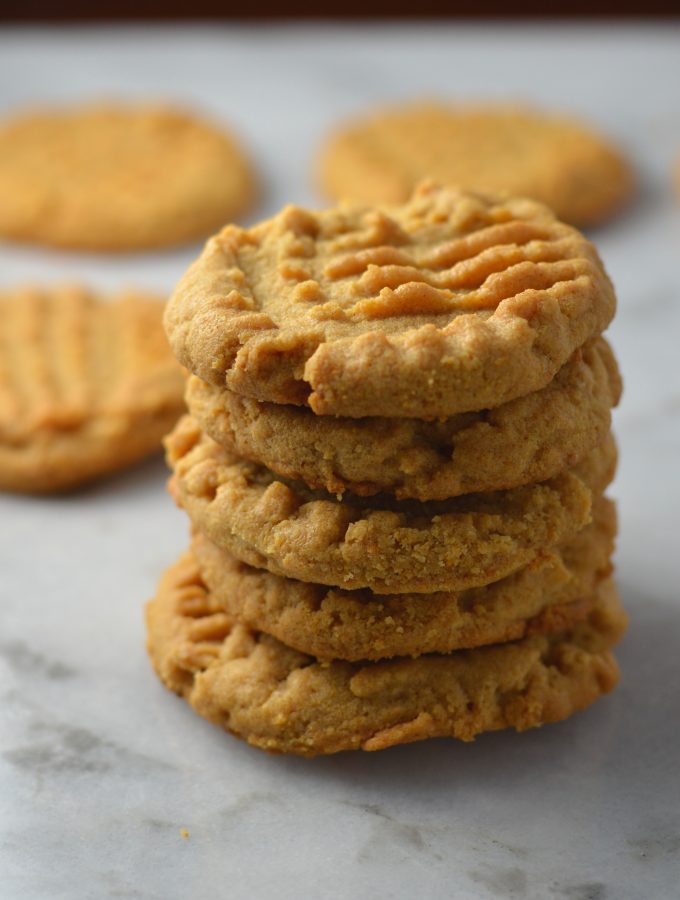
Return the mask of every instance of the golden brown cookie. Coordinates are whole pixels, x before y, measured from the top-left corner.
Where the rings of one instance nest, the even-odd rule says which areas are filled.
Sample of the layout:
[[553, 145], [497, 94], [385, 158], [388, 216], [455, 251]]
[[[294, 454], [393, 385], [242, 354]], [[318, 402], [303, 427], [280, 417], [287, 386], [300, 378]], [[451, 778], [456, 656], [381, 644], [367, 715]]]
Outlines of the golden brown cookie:
[[127, 465], [159, 449], [161, 439], [182, 413], [183, 376], [167, 345], [161, 324], [163, 301], [130, 291], [105, 302], [83, 288], [64, 287], [53, 289], [27, 288], [0, 292], [0, 489], [28, 492], [47, 492], [70, 488]]
[[341, 501], [324, 492], [313, 492], [299, 482], [285, 482], [266, 468], [238, 459], [202, 433], [194, 421], [186, 416], [166, 440], [167, 458], [174, 471], [170, 489], [176, 501], [186, 509], [195, 528], [248, 564], [292, 578], [351, 589], [368, 587], [376, 593], [457, 591], [495, 581], [526, 565], [539, 553], [580, 530], [589, 519], [592, 493], [599, 494], [613, 477], [617, 453], [611, 440], [592, 451], [578, 467], [543, 483], [490, 494], [472, 494], [446, 501], [397, 501], [385, 493], [368, 499], [345, 493]]
[[232, 136], [186, 112], [162, 106], [120, 105], [89, 106], [29, 113], [0, 125], [0, 235], [7, 238], [76, 249], [123, 251], [173, 245], [202, 238], [247, 209], [253, 200], [255, 183], [252, 168]]
[[424, 184], [403, 207], [368, 208], [347, 206], [316, 213], [292, 207], [248, 230], [230, 225], [212, 239], [179, 283], [165, 313], [165, 323], [171, 345], [180, 362], [205, 381], [259, 400], [308, 405], [318, 414], [431, 418], [494, 407], [546, 386], [578, 347], [605, 328], [615, 311], [615, 296], [594, 247], [577, 231], [556, 221], [547, 208], [528, 200], [491, 198]]
[[514, 642], [467, 651], [374, 663], [320, 662], [285, 646], [277, 640], [235, 623], [205, 588], [193, 559], [187, 554], [167, 572], [147, 610], [148, 648], [155, 670], [166, 686], [186, 699], [199, 714], [261, 749], [310, 756], [350, 749], [377, 750], [430, 737], [450, 736], [469, 741], [482, 732], [511, 727], [519, 731], [566, 718], [613, 688], [618, 680], [618, 667], [609, 650], [625, 630], [626, 620], [611, 579], [600, 583], [595, 604], [587, 620], [562, 635], [528, 637]]
[[617, 520], [612, 502], [597, 498], [593, 522], [559, 548], [541, 553], [527, 566], [495, 584], [456, 593], [375, 595], [368, 591], [345, 591], [285, 578], [246, 565], [199, 534], [195, 534], [191, 551], [209, 592], [230, 617], [255, 630], [270, 634], [290, 647], [321, 659], [372, 660], [455, 650], [520, 639], [527, 635], [564, 631], [588, 615], [599, 580], [609, 574]]
[[328, 139], [319, 161], [320, 184], [325, 192], [334, 199], [347, 198], [364, 203], [397, 203], [405, 201], [418, 181], [428, 176], [442, 183], [495, 192], [506, 191], [516, 195], [531, 197], [550, 206], [559, 218], [581, 227], [597, 224], [619, 211], [632, 195], [633, 177], [629, 164], [611, 144], [581, 123], [526, 108], [506, 106], [457, 106], [440, 103], [416, 103], [394, 108], [342, 127]]
[[572, 466], [603, 441], [610, 427], [611, 407], [619, 402], [622, 381], [612, 351], [604, 339], [596, 339], [575, 352], [546, 388], [490, 410], [461, 414], [442, 420], [369, 418], [359, 419], [317, 416], [305, 408], [256, 401], [204, 382], [192, 375], [188, 380], [186, 398], [190, 412], [207, 434], [234, 454], [263, 465], [285, 478], [304, 481], [308, 486], [339, 494], [347, 490], [364, 497], [386, 490], [400, 498], [443, 499], [467, 493], [501, 490], [547, 479]]

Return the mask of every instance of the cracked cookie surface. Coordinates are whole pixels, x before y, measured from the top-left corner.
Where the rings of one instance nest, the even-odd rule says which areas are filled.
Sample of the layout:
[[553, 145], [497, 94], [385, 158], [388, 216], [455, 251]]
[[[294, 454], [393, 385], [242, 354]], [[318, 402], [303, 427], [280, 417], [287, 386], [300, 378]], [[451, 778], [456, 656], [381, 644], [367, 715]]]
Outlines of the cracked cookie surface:
[[468, 741], [483, 732], [512, 727], [519, 731], [567, 718], [612, 689], [618, 680], [618, 668], [610, 649], [625, 631], [626, 620], [611, 579], [601, 582], [595, 604], [587, 619], [562, 635], [535, 635], [515, 642], [453, 653], [371, 663], [320, 662], [234, 621], [206, 590], [192, 556], [186, 555], [164, 575], [155, 598], [147, 607], [148, 649], [155, 671], [168, 688], [185, 698], [199, 714], [261, 749], [311, 756], [351, 749], [377, 750], [430, 737], [449, 736]]
[[345, 493], [341, 499], [310, 489], [299, 482], [285, 482], [267, 469], [234, 456], [207, 437], [190, 417], [185, 417], [166, 440], [167, 459], [174, 471], [169, 487], [175, 500], [185, 508], [195, 528], [245, 562], [284, 576], [351, 589], [367, 587], [377, 593], [459, 590], [496, 581], [530, 562], [541, 551], [578, 532], [589, 520], [592, 497], [601, 493], [614, 475], [617, 453], [610, 437], [576, 467], [545, 482], [494, 493], [468, 495], [445, 501], [398, 501], [385, 493], [367, 499]]
[[599, 338], [577, 351], [544, 389], [490, 410], [462, 414], [440, 421], [427, 422], [419, 419], [358, 419], [317, 416], [305, 408], [255, 401], [202, 381], [193, 375], [188, 379], [186, 397], [189, 410], [207, 434], [232, 453], [265, 466], [280, 475], [335, 494], [349, 491], [365, 497], [386, 490], [399, 498], [442, 499], [468, 493], [500, 490], [544, 480], [575, 464], [604, 440], [611, 422], [611, 407], [618, 403], [622, 383], [614, 356], [605, 340]]
[[491, 197], [425, 184], [402, 206], [370, 208], [347, 205], [317, 213], [289, 206], [272, 219], [248, 229], [229, 226], [214, 237], [180, 281], [166, 309], [165, 323], [171, 346], [180, 362], [204, 381], [259, 400], [309, 406], [319, 415], [435, 418], [498, 406], [546, 386], [578, 347], [604, 330], [615, 312], [615, 295], [593, 245], [574, 229], [557, 221], [546, 207], [525, 199]]

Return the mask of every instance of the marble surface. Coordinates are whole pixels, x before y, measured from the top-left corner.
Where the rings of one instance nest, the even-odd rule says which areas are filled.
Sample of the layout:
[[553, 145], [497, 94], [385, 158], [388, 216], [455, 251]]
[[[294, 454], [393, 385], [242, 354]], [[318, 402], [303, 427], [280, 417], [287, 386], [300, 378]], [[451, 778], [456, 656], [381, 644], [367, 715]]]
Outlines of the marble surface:
[[[0, 115], [28, 103], [98, 96], [171, 97], [232, 121], [261, 164], [265, 183], [259, 216], [288, 201], [315, 203], [308, 167], [324, 131], [338, 117], [378, 100], [445, 91], [463, 96], [526, 98], [591, 117], [625, 145], [640, 169], [640, 196], [630, 213], [593, 235], [619, 291], [620, 312], [610, 334], [625, 373], [626, 394], [615, 420], [623, 458], [613, 493], [620, 501], [619, 582], [632, 622], [619, 652], [624, 679], [615, 693], [572, 721], [523, 735], [495, 734], [468, 745], [441, 740], [375, 754], [349, 754], [313, 761], [267, 757], [201, 721], [156, 682], [145, 656], [141, 608], [162, 570], [187, 542], [187, 523], [165, 494], [162, 461], [153, 460], [87, 490], [61, 499], [0, 498], [0, 895], [3, 900], [270, 898], [523, 898], [527, 900], [663, 900], [680, 897], [680, 600], [678, 596], [680, 407], [680, 208], [668, 191], [671, 160], [680, 150], [680, 37], [677, 27], [408, 26], [88, 30], [0, 31]], [[4, 246], [0, 248], [0, 282], [81, 277], [106, 288], [128, 282], [167, 291], [197, 250], [112, 259], [50, 253]]]

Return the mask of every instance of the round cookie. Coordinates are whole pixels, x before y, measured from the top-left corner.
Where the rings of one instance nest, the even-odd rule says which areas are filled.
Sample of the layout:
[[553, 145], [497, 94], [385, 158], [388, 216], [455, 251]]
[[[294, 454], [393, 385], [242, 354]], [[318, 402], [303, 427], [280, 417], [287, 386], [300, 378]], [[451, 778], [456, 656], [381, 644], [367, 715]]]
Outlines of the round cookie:
[[195, 376], [188, 378], [186, 398], [189, 411], [206, 433], [232, 453], [265, 466], [277, 474], [335, 494], [349, 491], [365, 497], [386, 490], [400, 499], [438, 500], [467, 493], [501, 490], [548, 479], [575, 464], [604, 440], [611, 423], [611, 407], [619, 402], [622, 382], [610, 346], [600, 337], [576, 351], [547, 387], [491, 410], [463, 414], [430, 422], [417, 419], [358, 418], [317, 416], [304, 408], [256, 401], [203, 382]]
[[546, 482], [496, 493], [468, 495], [446, 501], [397, 501], [387, 494], [367, 499], [345, 494], [341, 501], [324, 492], [313, 492], [297, 481], [286, 483], [264, 467], [234, 457], [201, 432], [195, 422], [186, 416], [166, 440], [168, 462], [175, 471], [169, 487], [175, 500], [186, 509], [195, 528], [248, 564], [283, 576], [350, 589], [367, 587], [377, 593], [413, 592], [426, 593], [442, 590], [460, 590], [494, 582], [527, 564], [541, 551], [577, 532], [589, 520], [592, 493], [600, 494], [613, 475], [617, 455], [611, 439], [591, 453], [574, 471], [567, 471]]
[[228, 134], [186, 112], [162, 106], [120, 104], [76, 107], [27, 114], [0, 124], [0, 237], [76, 249], [110, 251], [138, 250], [184, 243], [202, 238], [245, 211], [253, 202], [255, 187], [253, 171], [237, 142]]
[[213, 238], [180, 281], [166, 309], [165, 322], [171, 346], [180, 362], [204, 381], [259, 400], [308, 405], [319, 415], [434, 418], [494, 407], [546, 386], [578, 347], [605, 329], [615, 310], [615, 295], [594, 247], [579, 232], [557, 221], [546, 207], [528, 200], [485, 196], [424, 184], [404, 206], [377, 208], [347, 206], [316, 213], [292, 207], [249, 230], [230, 225]]
[[161, 439], [175, 423], [183, 411], [184, 378], [168, 347], [162, 327], [163, 300], [128, 291], [105, 301], [83, 288], [63, 287], [51, 289], [25, 288], [0, 292], [0, 489], [27, 492], [48, 492], [71, 488], [125, 466], [161, 448]]
[[559, 548], [539, 554], [529, 565], [495, 584], [456, 593], [375, 595], [368, 591], [345, 591], [285, 578], [245, 565], [198, 533], [194, 536], [191, 551], [212, 598], [235, 620], [255, 630], [270, 634], [290, 647], [320, 659], [373, 660], [398, 656], [417, 656], [516, 640], [528, 635], [563, 631], [588, 616], [599, 580], [609, 574], [617, 520], [612, 502], [597, 498], [593, 522]]
[[616, 213], [629, 200], [634, 187], [631, 166], [611, 144], [580, 123], [527, 108], [504, 106], [469, 107], [432, 103], [412, 103], [343, 126], [328, 139], [319, 160], [319, 178], [323, 191], [334, 199], [346, 198], [365, 203], [402, 203], [421, 178], [430, 177], [447, 184], [488, 191], [504, 191], [538, 200], [551, 207], [559, 218], [581, 227], [596, 225]]
[[594, 608], [586, 620], [561, 636], [530, 636], [519, 641], [457, 653], [363, 664], [344, 662], [321, 663], [269, 637], [234, 622], [206, 590], [193, 559], [186, 555], [165, 574], [154, 600], [147, 606], [148, 649], [155, 671], [168, 688], [185, 698], [199, 714], [261, 749], [311, 756], [351, 749], [377, 750], [430, 737], [449, 736], [469, 741], [482, 732], [511, 727], [519, 731], [566, 718], [611, 690], [618, 680], [618, 668], [610, 649], [625, 630], [626, 620], [611, 579], [600, 583]]

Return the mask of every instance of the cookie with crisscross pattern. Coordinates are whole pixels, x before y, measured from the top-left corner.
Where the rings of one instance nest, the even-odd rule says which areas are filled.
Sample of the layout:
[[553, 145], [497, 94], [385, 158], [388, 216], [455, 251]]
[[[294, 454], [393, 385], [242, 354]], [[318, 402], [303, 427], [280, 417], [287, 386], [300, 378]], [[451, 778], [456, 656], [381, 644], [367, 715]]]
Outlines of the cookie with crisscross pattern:
[[175, 424], [183, 409], [183, 375], [171, 353], [161, 326], [163, 300], [129, 290], [107, 301], [81, 287], [64, 287], [51, 289], [25, 288], [0, 292], [0, 489], [30, 492], [46, 492], [70, 488], [127, 465], [159, 449], [161, 438]]
[[546, 386], [575, 350], [606, 327], [614, 313], [616, 298], [595, 249], [579, 232], [557, 221], [547, 208], [528, 200], [493, 197], [429, 185], [422, 186], [404, 206], [374, 207], [343, 206], [317, 213], [289, 206], [272, 219], [247, 230], [230, 225], [207, 243], [205, 250], [180, 281], [166, 311], [165, 321], [170, 343], [180, 362], [207, 382], [259, 400], [308, 405], [318, 414], [432, 418], [494, 407]]

